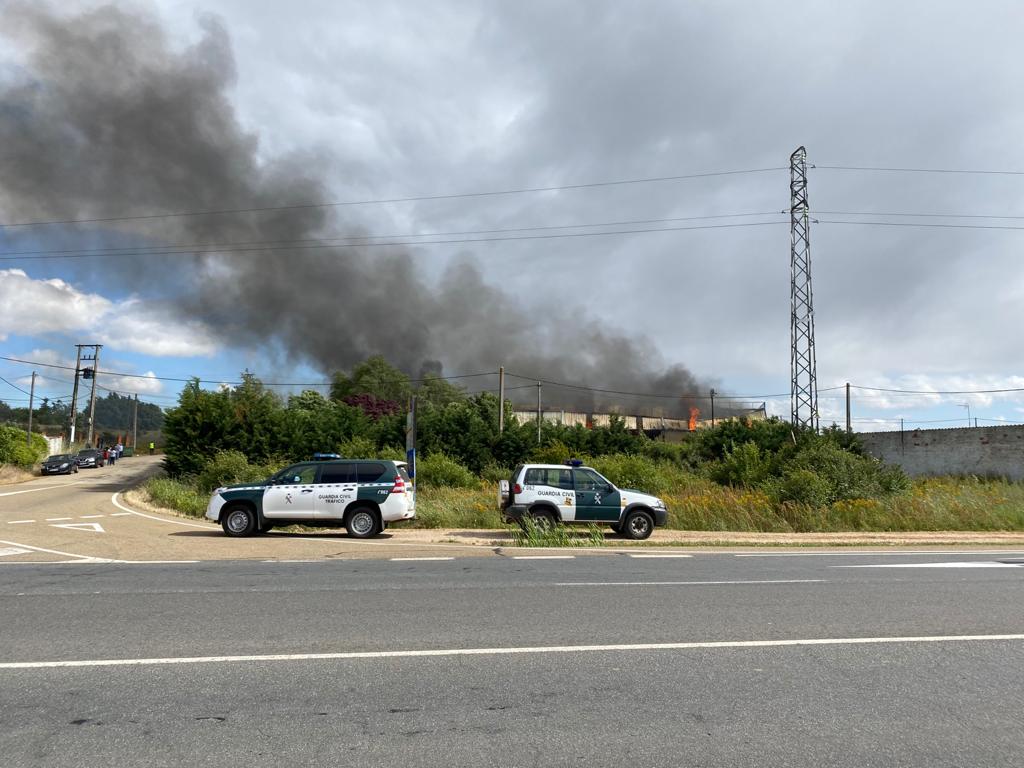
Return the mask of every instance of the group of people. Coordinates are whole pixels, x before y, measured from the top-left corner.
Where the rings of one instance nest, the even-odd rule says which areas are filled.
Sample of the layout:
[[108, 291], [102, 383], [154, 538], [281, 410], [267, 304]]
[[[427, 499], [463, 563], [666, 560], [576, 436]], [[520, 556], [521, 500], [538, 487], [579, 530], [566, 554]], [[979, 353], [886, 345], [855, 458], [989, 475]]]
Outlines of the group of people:
[[117, 459], [122, 457], [124, 448], [123, 444], [117, 443], [116, 445], [103, 447], [102, 450], [104, 462], [111, 466], [115, 465]]

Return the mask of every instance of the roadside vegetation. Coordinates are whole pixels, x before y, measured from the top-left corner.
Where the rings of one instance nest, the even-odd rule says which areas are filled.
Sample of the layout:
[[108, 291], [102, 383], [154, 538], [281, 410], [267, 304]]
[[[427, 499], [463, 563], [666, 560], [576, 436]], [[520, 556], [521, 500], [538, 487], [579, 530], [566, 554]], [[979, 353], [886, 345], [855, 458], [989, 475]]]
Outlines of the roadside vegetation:
[[[415, 391], [418, 397], [417, 528], [499, 528], [497, 481], [511, 476], [513, 466], [526, 462], [560, 463], [578, 457], [620, 486], [662, 496], [670, 509], [668, 528], [710, 531], [825, 532], [857, 531], [1024, 530], [1024, 484], [971, 478], [910, 480], [899, 468], [887, 467], [862, 452], [856, 437], [833, 427], [819, 434], [796, 430], [783, 421], [731, 421], [692, 434], [681, 444], [668, 444], [630, 433], [620, 421], [592, 429], [545, 424], [538, 446], [535, 424], [518, 425], [508, 410], [504, 434], [496, 433], [498, 399], [488, 392], [470, 396], [441, 379], [427, 379], [414, 391], [407, 377], [375, 357], [348, 374], [337, 376], [330, 397], [307, 391], [283, 401], [248, 374], [241, 386], [212, 393], [190, 383], [165, 419], [167, 477], [151, 480], [146, 487], [153, 502], [191, 515], [202, 516], [211, 491], [218, 486], [262, 480], [281, 467], [322, 450], [350, 457], [404, 459], [404, 399]], [[524, 541], [566, 533], [517, 531]], [[575, 529], [568, 540], [587, 539], [586, 529]]]
[[24, 471], [31, 471], [37, 463], [41, 462], [47, 455], [48, 444], [41, 435], [33, 433], [31, 437], [31, 444], [26, 439], [26, 434], [25, 430], [9, 426], [0, 426], [0, 465], [8, 465]]

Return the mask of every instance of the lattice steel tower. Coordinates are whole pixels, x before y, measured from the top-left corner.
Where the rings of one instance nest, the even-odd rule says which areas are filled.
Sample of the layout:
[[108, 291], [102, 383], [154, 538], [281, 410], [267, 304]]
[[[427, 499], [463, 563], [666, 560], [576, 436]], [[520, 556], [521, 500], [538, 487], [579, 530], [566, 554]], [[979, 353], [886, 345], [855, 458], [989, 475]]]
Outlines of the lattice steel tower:
[[790, 157], [791, 184], [791, 419], [793, 424], [818, 430], [819, 425], [811, 268], [809, 208], [807, 190], [807, 171], [806, 150], [802, 145]]

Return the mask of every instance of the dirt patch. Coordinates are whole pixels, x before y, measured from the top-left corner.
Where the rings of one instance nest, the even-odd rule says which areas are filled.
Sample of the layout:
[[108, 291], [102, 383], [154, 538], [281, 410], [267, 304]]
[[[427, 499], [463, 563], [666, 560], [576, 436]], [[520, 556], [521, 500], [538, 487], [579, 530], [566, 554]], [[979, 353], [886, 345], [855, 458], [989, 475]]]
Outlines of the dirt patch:
[[0, 465], [0, 485], [11, 485], [25, 482], [33, 479], [38, 475], [11, 465]]

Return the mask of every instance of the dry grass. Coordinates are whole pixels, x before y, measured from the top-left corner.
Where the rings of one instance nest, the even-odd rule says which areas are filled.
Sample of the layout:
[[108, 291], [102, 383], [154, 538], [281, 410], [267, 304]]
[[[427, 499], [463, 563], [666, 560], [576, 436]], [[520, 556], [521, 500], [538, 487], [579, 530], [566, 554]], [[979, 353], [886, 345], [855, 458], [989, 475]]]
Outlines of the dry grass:
[[25, 482], [32, 479], [38, 475], [33, 473], [12, 465], [0, 465], [0, 485], [10, 485]]

